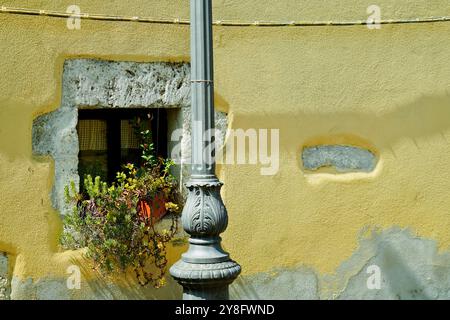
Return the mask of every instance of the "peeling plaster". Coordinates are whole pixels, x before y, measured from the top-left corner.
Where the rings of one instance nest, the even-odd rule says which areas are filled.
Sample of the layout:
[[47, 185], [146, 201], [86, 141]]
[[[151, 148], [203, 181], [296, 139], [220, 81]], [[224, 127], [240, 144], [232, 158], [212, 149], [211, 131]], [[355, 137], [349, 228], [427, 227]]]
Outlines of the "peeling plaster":
[[141, 287], [138, 283], [130, 282], [124, 283], [122, 282], [116, 283], [102, 279], [81, 282], [80, 289], [67, 289], [67, 279], [59, 277], [44, 277], [34, 281], [30, 278], [24, 279], [13, 277], [11, 297], [14, 300], [131, 300], [177, 299], [182, 295], [181, 287], [178, 287], [174, 281], [168, 278], [168, 285], [160, 289], [156, 289], [152, 287]]
[[[319, 274], [307, 266], [301, 266], [290, 268], [278, 268], [268, 272], [241, 276], [230, 286], [230, 295], [232, 299], [266, 300], [271, 299], [277, 300], [348, 299], [450, 299], [450, 252], [439, 253], [436, 241], [417, 237], [408, 229], [393, 228], [381, 232], [373, 232], [370, 237], [365, 236], [361, 238], [359, 247], [349, 259], [343, 262], [334, 274]], [[16, 299], [149, 299], [157, 298], [178, 299], [182, 289], [168, 276], [169, 285], [156, 291], [152, 288], [143, 288], [136, 284], [112, 283], [102, 279], [82, 281], [81, 290], [67, 290], [65, 278], [42, 278], [34, 282], [30, 279], [21, 280], [13, 276], [11, 288], [11, 298]], [[377, 265], [381, 272], [381, 286], [379, 290], [367, 288], [367, 280], [372, 275], [367, 273], [368, 266]]]
[[[231, 296], [235, 299], [270, 299], [283, 300], [306, 299], [400, 299], [450, 299], [450, 252], [439, 253], [436, 241], [415, 237], [410, 230], [403, 230], [396, 227], [379, 233], [374, 232], [371, 237], [361, 239], [359, 247], [349, 259], [341, 264], [335, 274], [327, 275], [320, 275], [313, 270], [304, 266], [293, 268], [281, 268], [265, 273], [240, 277], [231, 287]], [[368, 267], [373, 265], [378, 266], [381, 272], [381, 289], [368, 289], [367, 281], [371, 274], [367, 273]]]

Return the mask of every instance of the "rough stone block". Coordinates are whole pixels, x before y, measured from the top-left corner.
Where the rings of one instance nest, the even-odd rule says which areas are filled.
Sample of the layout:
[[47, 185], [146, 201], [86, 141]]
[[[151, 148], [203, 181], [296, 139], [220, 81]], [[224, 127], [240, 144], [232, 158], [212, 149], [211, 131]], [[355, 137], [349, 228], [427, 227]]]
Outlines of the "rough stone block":
[[306, 170], [315, 171], [325, 167], [330, 167], [335, 169], [338, 173], [355, 172], [370, 172], [375, 169], [377, 162], [376, 156], [369, 150], [360, 147], [340, 145], [319, 145], [304, 148], [302, 154], [303, 166]]

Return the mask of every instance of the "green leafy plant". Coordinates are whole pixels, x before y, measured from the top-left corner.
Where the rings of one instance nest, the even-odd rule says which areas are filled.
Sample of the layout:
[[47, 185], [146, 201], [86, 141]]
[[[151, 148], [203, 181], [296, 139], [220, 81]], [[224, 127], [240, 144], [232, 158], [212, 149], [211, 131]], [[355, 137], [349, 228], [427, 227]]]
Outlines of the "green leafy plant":
[[[73, 182], [65, 190], [67, 202], [73, 205], [73, 211], [64, 218], [64, 231], [61, 238], [62, 246], [69, 249], [78, 249], [87, 247], [86, 256], [94, 261], [94, 267], [102, 272], [125, 272], [130, 269], [134, 271], [140, 284], [144, 286], [150, 284], [156, 287], [164, 286], [167, 267], [166, 248], [168, 243], [173, 240], [178, 228], [178, 222], [183, 200], [178, 190], [177, 180], [170, 174], [170, 168], [175, 164], [170, 160], [158, 158], [154, 155], [150, 130], [140, 131], [142, 139], [142, 164], [139, 168], [132, 164], [123, 165], [123, 171], [117, 173], [116, 179], [111, 185], [105, 182], [98, 176], [94, 178], [90, 175], [86, 175], [84, 179], [84, 189], [80, 194]], [[171, 217], [171, 226], [167, 229], [160, 229], [157, 222], [159, 217], [154, 215], [152, 205], [154, 201], [165, 207], [158, 209], [169, 213]]]

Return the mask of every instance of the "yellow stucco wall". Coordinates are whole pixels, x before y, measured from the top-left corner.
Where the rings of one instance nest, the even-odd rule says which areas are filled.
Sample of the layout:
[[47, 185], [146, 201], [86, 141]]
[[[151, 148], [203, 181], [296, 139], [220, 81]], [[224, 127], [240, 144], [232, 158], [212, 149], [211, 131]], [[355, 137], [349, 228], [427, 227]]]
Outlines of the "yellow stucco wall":
[[[370, 30], [364, 26], [263, 28], [214, 27], [216, 94], [221, 97], [219, 108], [228, 110], [231, 128], [280, 128], [280, 172], [274, 176], [260, 176], [260, 166], [221, 166], [220, 175], [225, 184], [223, 193], [230, 217], [229, 228], [223, 236], [225, 246], [242, 266], [244, 275], [302, 264], [322, 273], [331, 273], [357, 249], [359, 240], [366, 230], [374, 228], [386, 229], [395, 226], [410, 228], [418, 236], [437, 240], [441, 249], [448, 249], [450, 242], [450, 197], [445, 196], [450, 187], [450, 82], [449, 45], [450, 23], [385, 25], [379, 30]], [[83, 20], [81, 30], [67, 30], [65, 19], [0, 14], [0, 246], [0, 250], [16, 255], [14, 275], [20, 277], [62, 276], [71, 262], [70, 253], [60, 253], [57, 241], [61, 228], [60, 218], [51, 206], [49, 195], [53, 179], [53, 160], [33, 157], [31, 150], [31, 128], [34, 117], [58, 108], [60, 102], [62, 66], [65, 58], [86, 57], [131, 61], [189, 61], [189, 30], [186, 26], [90, 21]], [[360, 0], [336, 1], [326, 10], [323, 3], [305, 0], [261, 1], [214, 0], [215, 19], [244, 20], [354, 20], [367, 19], [366, 8], [373, 2]], [[300, 154], [303, 146], [311, 141], [330, 143], [343, 136], [349, 144], [359, 139], [367, 140], [379, 156], [380, 162], [375, 173], [368, 176], [350, 174], [340, 177], [331, 175], [307, 176], [301, 170]], [[188, 1], [97, 1], [77, 0], [82, 12], [163, 17], [189, 17]], [[447, 0], [378, 1], [385, 19], [450, 15]], [[64, 11], [74, 1], [3, 1], [3, 5]], [[175, 261], [180, 252], [172, 252]]]

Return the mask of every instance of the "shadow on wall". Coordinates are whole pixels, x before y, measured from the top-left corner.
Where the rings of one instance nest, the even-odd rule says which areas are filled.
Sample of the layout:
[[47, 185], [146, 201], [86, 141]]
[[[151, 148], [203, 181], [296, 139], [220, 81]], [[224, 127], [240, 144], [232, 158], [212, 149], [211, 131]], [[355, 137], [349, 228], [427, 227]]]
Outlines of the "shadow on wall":
[[[334, 135], [347, 134], [356, 138], [355, 144], [359, 145], [361, 141], [355, 137], [362, 137], [379, 150], [388, 149], [394, 153], [392, 147], [397, 141], [403, 138], [411, 138], [419, 149], [420, 147], [419, 139], [432, 135], [440, 134], [444, 142], [449, 143], [442, 132], [450, 128], [450, 95], [434, 96], [425, 95], [410, 104], [399, 106], [392, 111], [381, 114], [375, 112], [348, 112], [304, 113], [300, 111], [287, 114], [273, 114], [269, 117], [265, 116], [240, 114], [235, 113], [233, 128], [265, 128], [280, 129], [281, 146], [296, 146], [299, 155], [304, 142], [316, 137], [315, 142], [324, 144], [335, 143], [333, 139]], [[350, 137], [348, 143], [352, 142]]]
[[[233, 297], [254, 299], [450, 299], [450, 253], [439, 254], [435, 240], [421, 239], [408, 232], [394, 228], [380, 233], [369, 240], [363, 239], [351, 258], [343, 262], [333, 275], [320, 274], [304, 265], [294, 268], [271, 269], [266, 272], [243, 277], [233, 285]], [[314, 144], [329, 144], [342, 143], [342, 135], [346, 142], [376, 150], [382, 159], [387, 152], [394, 157], [415, 157], [414, 152], [400, 154], [399, 147], [406, 142], [417, 148], [416, 153], [420, 154], [420, 166], [426, 165], [428, 151], [438, 148], [450, 149], [450, 95], [429, 96], [425, 95], [410, 103], [393, 108], [389, 113], [365, 112], [304, 113], [300, 111], [273, 115], [269, 117], [234, 113], [233, 128], [257, 128], [280, 129], [280, 148], [282, 161], [300, 164], [300, 156], [304, 146], [314, 140]], [[414, 214], [409, 215], [410, 198], [406, 198], [397, 203], [384, 203], [380, 208], [387, 208], [391, 205], [396, 205], [404, 211], [401, 217], [382, 215], [371, 217], [362, 214], [353, 220], [339, 204], [343, 203], [336, 183], [329, 189], [314, 191], [313, 199], [323, 199], [320, 193], [330, 190], [335, 191], [333, 200], [338, 199], [334, 204], [339, 212], [336, 216], [345, 216], [345, 222], [320, 216], [310, 220], [316, 225], [309, 225], [303, 228], [338, 231], [327, 237], [297, 235], [301, 227], [289, 229], [289, 234], [281, 242], [272, 242], [271, 246], [288, 248], [280, 254], [280, 260], [301, 264], [305, 258], [305, 254], [297, 254], [303, 258], [296, 258], [295, 249], [301, 250], [303, 240], [309, 248], [308, 253], [314, 254], [308, 242], [320, 241], [317, 246], [322, 254], [330, 246], [337, 246], [335, 252], [340, 252], [353, 236], [357, 238], [357, 232], [371, 224], [379, 224], [388, 227], [397, 225], [415, 227], [420, 231], [427, 227], [444, 229], [448, 222], [437, 219], [445, 216], [446, 208], [439, 209], [442, 215], [430, 215], [430, 225], [422, 226], [413, 218], [422, 212], [414, 207]], [[276, 194], [277, 190], [285, 190], [292, 185], [288, 179], [274, 178], [270, 180], [260, 177], [254, 179], [273, 191], [279, 198], [272, 208], [283, 207], [283, 203], [290, 202], [301, 208], [306, 192], [295, 194]], [[229, 205], [239, 210], [229, 219], [236, 222], [230, 229], [240, 230], [239, 213], [249, 209], [238, 191], [228, 189], [226, 197]], [[382, 281], [381, 290], [372, 290], [367, 287], [367, 268], [372, 265], [380, 266]], [[255, 251], [254, 238], [249, 236], [239, 243], [241, 252]], [[357, 208], [366, 209], [356, 203], [350, 203], [354, 214], [358, 214]], [[255, 186], [248, 184], [240, 187], [255, 193]], [[255, 222], [255, 227], [261, 235], [264, 226]], [[291, 170], [292, 166], [281, 163], [281, 169]], [[233, 180], [233, 168], [229, 167], [226, 172]], [[341, 192], [357, 192], [351, 186]], [[325, 224], [331, 221], [338, 223], [331, 228]], [[405, 172], [414, 179], [416, 171]], [[251, 258], [243, 257], [245, 263], [253, 263]], [[375, 185], [370, 191], [378, 192], [379, 185]], [[319, 213], [322, 204], [313, 205]], [[288, 228], [286, 223], [282, 222], [277, 227]], [[350, 223], [352, 230], [350, 234], [345, 223]], [[430, 175], [422, 167], [421, 174]], [[264, 254], [258, 252], [254, 255], [260, 258]], [[437, 171], [432, 176], [441, 176]], [[396, 175], [394, 166], [391, 173]], [[284, 189], [278, 185], [284, 183]], [[282, 178], [288, 175], [279, 174]], [[292, 256], [287, 257], [286, 251]]]
[[[92, 262], [86, 259], [77, 259], [73, 258], [68, 260], [73, 264], [71, 265], [80, 267], [79, 281], [74, 279], [79, 276], [74, 273], [69, 273], [65, 276], [53, 276], [43, 277], [36, 279], [29, 278], [21, 279], [13, 277], [11, 284], [11, 299], [18, 300], [123, 300], [134, 300], [179, 299], [182, 295], [182, 289], [168, 274], [166, 286], [159, 289], [154, 288], [150, 285], [143, 287], [136, 280], [133, 273], [112, 275], [102, 275], [98, 272], [92, 269]], [[73, 284], [79, 283], [78, 287]], [[0, 294], [2, 288], [0, 284]]]
[[149, 300], [158, 300], [163, 299], [167, 300], [171, 299], [176, 300], [182, 296], [182, 287], [177, 284], [170, 276], [168, 273], [166, 277], [167, 283], [163, 288], [155, 289], [150, 285], [143, 287], [135, 279], [133, 272], [119, 278], [109, 279], [97, 273], [93, 272], [90, 267], [91, 263], [86, 260], [85, 263], [81, 263], [81, 272], [84, 277], [89, 277], [92, 279], [85, 283], [89, 289], [84, 291], [87, 296], [80, 298], [87, 299], [126, 300], [138, 300], [142, 299]]
[[[381, 252], [380, 257], [380, 263], [387, 272], [385, 272], [384, 284], [389, 284], [390, 295], [398, 299], [413, 299], [428, 300], [438, 298], [435, 296], [433, 297], [427, 290], [428, 285], [431, 287], [434, 285], [430, 283], [432, 279], [428, 277], [428, 283], [427, 285], [427, 278], [422, 277], [416, 270], [413, 270], [414, 267], [410, 266], [406, 257], [405, 259], [400, 251], [404, 248], [399, 248], [389, 243], [380, 243], [378, 250]], [[447, 265], [446, 270], [450, 267]]]

